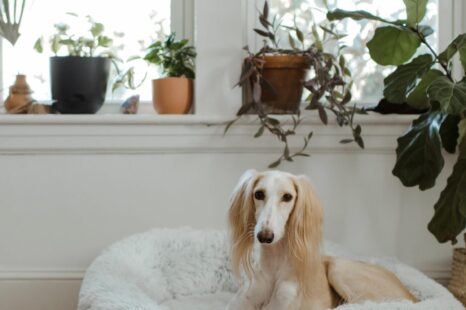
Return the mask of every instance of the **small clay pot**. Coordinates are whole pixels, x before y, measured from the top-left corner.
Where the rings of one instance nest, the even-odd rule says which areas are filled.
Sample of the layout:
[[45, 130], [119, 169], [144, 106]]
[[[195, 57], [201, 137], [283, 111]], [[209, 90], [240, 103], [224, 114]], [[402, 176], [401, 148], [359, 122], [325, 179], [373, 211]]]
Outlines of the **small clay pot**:
[[[264, 56], [265, 64], [262, 72], [263, 78], [268, 82], [268, 87], [262, 85], [262, 90], [261, 101], [265, 112], [271, 114], [294, 114], [299, 110], [302, 99], [304, 88], [304, 84], [310, 67], [310, 63], [307, 57], [302, 55], [292, 55], [282, 54], [280, 55], [268, 55]], [[246, 103], [252, 102], [252, 84], [243, 89]]]
[[187, 114], [191, 109], [193, 98], [193, 80], [183, 77], [171, 77], [153, 80], [153, 104], [157, 113], [162, 114]]

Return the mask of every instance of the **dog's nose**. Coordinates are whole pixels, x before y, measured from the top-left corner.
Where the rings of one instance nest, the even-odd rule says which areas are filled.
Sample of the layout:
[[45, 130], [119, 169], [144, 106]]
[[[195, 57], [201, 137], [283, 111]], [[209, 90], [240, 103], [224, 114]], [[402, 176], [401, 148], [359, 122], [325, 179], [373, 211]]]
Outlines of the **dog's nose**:
[[268, 244], [272, 243], [274, 238], [274, 234], [271, 230], [267, 229], [261, 231], [257, 234], [257, 238], [260, 243], [268, 243]]

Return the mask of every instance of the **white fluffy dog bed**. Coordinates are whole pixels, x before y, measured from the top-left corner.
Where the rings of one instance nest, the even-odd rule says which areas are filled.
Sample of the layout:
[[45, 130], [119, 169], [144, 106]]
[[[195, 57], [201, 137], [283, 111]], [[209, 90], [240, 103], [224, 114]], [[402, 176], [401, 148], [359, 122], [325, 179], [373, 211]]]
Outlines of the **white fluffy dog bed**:
[[[198, 231], [185, 228], [176, 230], [158, 229], [130, 237], [111, 246], [100, 255], [88, 269], [81, 288], [78, 310], [159, 310], [163, 309], [190, 310], [224, 309], [237, 287], [229, 266], [228, 257], [227, 240], [224, 232], [214, 231]], [[464, 309], [447, 290], [418, 271], [393, 260], [365, 259], [363, 260], [382, 265], [396, 273], [401, 280], [421, 302], [414, 304], [407, 302], [397, 302], [377, 304], [369, 303], [358, 305], [344, 305], [336, 308], [340, 310], [367, 309], [382, 309], [386, 310], [407, 309], [437, 310]], [[327, 245], [325, 251], [327, 255], [350, 256], [333, 246]]]

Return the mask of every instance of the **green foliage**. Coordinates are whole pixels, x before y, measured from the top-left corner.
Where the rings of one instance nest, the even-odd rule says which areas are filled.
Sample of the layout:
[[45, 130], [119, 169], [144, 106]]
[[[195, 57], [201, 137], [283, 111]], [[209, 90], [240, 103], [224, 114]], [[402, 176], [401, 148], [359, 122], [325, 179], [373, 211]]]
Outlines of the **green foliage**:
[[195, 79], [195, 62], [196, 52], [194, 47], [188, 45], [189, 41], [185, 39], [177, 42], [175, 33], [173, 33], [168, 36], [164, 42], [158, 41], [149, 46], [148, 51], [144, 59], [149, 63], [161, 66], [162, 69], [165, 74], [170, 77], [185, 77]]
[[[103, 24], [95, 21], [89, 16], [87, 16], [86, 20], [89, 25], [89, 32], [84, 36], [78, 36], [69, 33], [70, 29], [70, 25], [63, 23], [59, 23], [54, 25], [56, 32], [49, 40], [51, 50], [56, 56], [65, 48], [67, 55], [78, 57], [88, 57], [101, 56], [103, 57], [116, 58], [110, 50], [113, 44], [113, 39], [104, 34], [105, 29]], [[34, 44], [34, 49], [39, 53], [43, 53], [44, 49], [44, 38], [40, 37]], [[73, 13], [68, 13], [68, 15], [78, 19], [80, 17]]]
[[466, 143], [465, 138], [463, 141], [458, 160], [453, 169], [453, 174], [449, 177], [446, 188], [442, 192], [439, 200], [434, 207], [435, 211], [435, 215], [427, 227], [436, 237], [438, 241], [442, 243], [450, 241], [454, 244], [457, 242], [457, 237], [466, 227]]
[[456, 152], [457, 147], [458, 143], [458, 139], [460, 138], [460, 127], [459, 127], [461, 120], [460, 116], [451, 115], [447, 115], [442, 124], [440, 130], [440, 134], [443, 147], [448, 153], [453, 154]]
[[439, 60], [442, 64], [447, 65], [456, 54], [459, 53], [461, 62], [464, 68], [466, 69], [466, 34], [461, 34], [448, 46], [446, 50], [439, 55]]
[[434, 101], [439, 102], [442, 110], [446, 113], [453, 115], [461, 115], [466, 109], [466, 80], [461, 81], [456, 83], [451, 81], [447, 76], [443, 76], [434, 80], [431, 84], [428, 89], [428, 95], [430, 100]]
[[428, 0], [404, 0], [407, 12], [407, 22], [408, 26], [415, 28], [423, 19], [425, 17]]
[[[422, 191], [432, 187], [443, 167], [442, 146], [448, 153], [456, 153], [459, 145], [460, 153], [457, 163], [445, 189], [435, 207], [435, 214], [428, 228], [440, 242], [456, 242], [456, 238], [466, 227], [466, 140], [465, 136], [466, 126], [466, 78], [456, 82], [452, 75], [453, 57], [458, 54], [464, 69], [466, 69], [466, 34], [459, 35], [442, 53], [438, 54], [425, 38], [433, 33], [432, 27], [421, 24], [426, 12], [428, 0], [404, 0], [407, 13], [407, 21], [387, 21], [364, 11], [350, 12], [338, 10], [328, 13], [328, 18], [335, 20], [344, 18], [377, 20], [388, 25], [377, 29], [373, 38], [368, 45], [371, 57], [381, 65], [398, 65], [397, 69], [385, 79], [384, 97], [391, 103], [407, 103], [416, 108], [430, 108], [429, 112], [415, 121], [409, 132], [398, 140], [397, 161], [393, 172], [405, 186], [419, 186]], [[422, 55], [407, 63], [414, 55], [421, 44], [428, 48], [430, 55]]]
[[432, 56], [427, 54], [419, 56], [407, 64], [401, 65], [391, 74], [384, 80], [385, 87], [384, 91], [384, 95], [387, 100], [392, 103], [402, 103], [406, 102], [408, 92], [415, 87], [416, 81], [426, 73], [430, 68], [432, 66], [433, 60]]
[[[439, 77], [443, 76], [443, 73], [439, 70], [435, 69], [431, 69], [423, 76], [419, 83], [409, 95], [407, 99], [407, 103], [411, 106], [420, 110], [430, 108], [429, 98], [427, 96], [427, 88], [431, 85], [433, 81]], [[406, 89], [406, 94], [408, 91]]]
[[381, 65], [395, 65], [397, 66], [402, 64], [409, 60], [416, 52], [421, 43], [421, 41], [417, 35], [411, 32], [403, 30], [397, 27], [391, 26], [387, 26], [376, 29], [374, 37], [367, 45], [371, 56], [374, 61]]
[[433, 187], [437, 178], [444, 166], [444, 160], [441, 152], [442, 146], [439, 130], [444, 116], [440, 111], [433, 111], [420, 116], [417, 120], [414, 121], [411, 129], [403, 136], [398, 139], [397, 158], [397, 162], [393, 172], [395, 176], [399, 177], [403, 184], [408, 187], [418, 186], [422, 190], [426, 190]]
[[[341, 53], [342, 47], [336, 53], [324, 52], [324, 42], [341, 39], [345, 35], [337, 34], [334, 25], [319, 25], [313, 24], [309, 33], [304, 33], [297, 25], [295, 20], [294, 25], [283, 25], [277, 16], [271, 17], [269, 13], [269, 6], [266, 0], [263, 9], [259, 16], [260, 28], [252, 29], [255, 33], [264, 39], [264, 47], [257, 53], [252, 53], [247, 46], [244, 48], [248, 55], [244, 63], [238, 85], [251, 91], [252, 97], [252, 102], [245, 103], [236, 114], [238, 118], [228, 123], [225, 132], [241, 117], [252, 112], [256, 114], [260, 123], [259, 131], [253, 137], [258, 138], [268, 133], [276, 137], [283, 145], [283, 153], [277, 160], [270, 164], [269, 168], [276, 168], [283, 162], [292, 162], [299, 157], [310, 157], [306, 152], [314, 132], [307, 133], [303, 138], [303, 147], [296, 150], [290, 150], [289, 139], [297, 135], [297, 129], [302, 121], [300, 109], [296, 114], [291, 116], [292, 125], [288, 125], [266, 113], [262, 99], [263, 90], [275, 91], [268, 81], [264, 78], [263, 72], [265, 61], [263, 57], [273, 55], [297, 55], [305, 58], [309, 64], [310, 72], [310, 79], [304, 82], [304, 87], [311, 93], [306, 100], [307, 105], [306, 110], [316, 110], [322, 122], [327, 126], [330, 114], [336, 117], [337, 125], [349, 127], [351, 134], [351, 138], [340, 140], [341, 144], [356, 143], [360, 148], [364, 148], [361, 126], [354, 123], [355, 114], [360, 111], [349, 104], [352, 98], [351, 91], [351, 74]], [[284, 31], [291, 49], [280, 48], [280, 31]], [[309, 37], [313, 39], [312, 45], [306, 47], [306, 41]], [[323, 35], [319, 34], [319, 29], [323, 31]]]
[[24, 13], [26, 4], [26, 0], [3, 0], [0, 4], [0, 37], [4, 38], [8, 41], [14, 46], [19, 38], [21, 33], [19, 31]]

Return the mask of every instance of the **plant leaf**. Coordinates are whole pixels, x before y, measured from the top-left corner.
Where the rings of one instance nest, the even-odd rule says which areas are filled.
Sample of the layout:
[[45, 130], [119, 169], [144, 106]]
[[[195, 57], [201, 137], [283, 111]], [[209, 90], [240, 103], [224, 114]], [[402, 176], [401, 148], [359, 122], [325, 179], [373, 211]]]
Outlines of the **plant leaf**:
[[434, 80], [428, 89], [428, 94], [431, 101], [435, 101], [440, 103], [441, 108], [446, 114], [461, 115], [466, 109], [466, 80], [455, 83], [450, 80], [445, 75]]
[[443, 119], [443, 114], [439, 111], [432, 111], [422, 115], [414, 122], [408, 133], [398, 139], [397, 157], [397, 161], [392, 173], [399, 178], [405, 187], [411, 187], [418, 186], [422, 191], [433, 187], [437, 178], [444, 166], [444, 160], [441, 152], [442, 148], [441, 140], [439, 132], [440, 125]]
[[319, 104], [318, 109], [319, 117], [323, 124], [328, 125], [328, 116], [326, 111], [324, 107], [320, 105]]
[[267, 167], [271, 169], [278, 167], [281, 163], [282, 159], [281, 158], [276, 161], [272, 163]]
[[463, 142], [466, 136], [466, 119], [463, 119], [459, 122], [458, 127], [459, 131], [459, 135], [457, 145], [460, 145], [462, 140]]
[[434, 216], [428, 226], [429, 231], [436, 237], [439, 242], [443, 243], [451, 241], [454, 245], [457, 241], [456, 237], [466, 228], [466, 144], [464, 140], [463, 141], [459, 158], [453, 169], [453, 174], [449, 177], [446, 188], [443, 191], [438, 201], [434, 206], [435, 212]]
[[407, 20], [408, 26], [412, 27], [416, 27], [424, 18], [426, 14], [427, 8], [427, 4], [428, 0], [404, 0], [407, 12]]
[[443, 75], [442, 71], [435, 69], [430, 69], [422, 78], [422, 79], [415, 89], [410, 93], [407, 99], [407, 103], [411, 106], [417, 109], [422, 109], [429, 108], [430, 106], [429, 100], [427, 96], [427, 90], [434, 80]]
[[442, 141], [443, 148], [449, 153], [454, 154], [456, 151], [459, 135], [460, 135], [459, 126], [461, 119], [459, 116], [451, 115], [447, 115], [441, 125], [440, 130], [440, 134]]
[[38, 39], [37, 40], [35, 43], [33, 48], [39, 53], [43, 53], [44, 49], [43, 48], [43, 39], [42, 37]]
[[255, 32], [261, 36], [269, 38], [269, 32], [259, 29], [256, 28], [252, 30], [256, 31]]
[[104, 30], [104, 25], [101, 23], [94, 23], [91, 28], [90, 31], [93, 36], [96, 37], [102, 34]]
[[366, 11], [361, 10], [355, 11], [349, 11], [338, 9], [336, 9], [336, 10], [328, 12], [327, 15], [327, 19], [330, 21], [339, 20], [347, 18], [350, 18], [357, 21], [364, 19], [379, 21], [391, 24], [396, 24], [396, 22], [392, 22], [374, 15]]
[[262, 136], [264, 132], [265, 128], [265, 126], [261, 126], [258, 131], [254, 136], [254, 138], [258, 138]]
[[375, 34], [371, 41], [369, 41], [367, 45], [371, 56], [374, 61], [381, 65], [393, 65], [397, 66], [402, 64], [409, 60], [416, 52], [421, 43], [421, 42], [418, 36], [409, 30], [404, 30], [391, 26], [384, 27], [376, 28]]
[[453, 57], [458, 51], [460, 55], [460, 59], [463, 67], [466, 71], [466, 34], [461, 34], [448, 46], [446, 50], [439, 55], [439, 59], [443, 64], [447, 64]]
[[427, 25], [420, 25], [419, 28], [419, 32], [425, 37], [427, 37], [433, 34], [434, 33], [434, 29], [431, 27]]
[[429, 70], [433, 63], [433, 59], [431, 55], [427, 54], [416, 57], [411, 63], [401, 65], [391, 74], [384, 80], [385, 87], [384, 91], [384, 95], [387, 100], [392, 103], [396, 103], [400, 104], [405, 103], [407, 99], [407, 95], [415, 86], [417, 79], [421, 77]]

